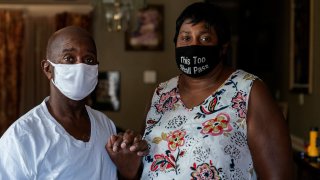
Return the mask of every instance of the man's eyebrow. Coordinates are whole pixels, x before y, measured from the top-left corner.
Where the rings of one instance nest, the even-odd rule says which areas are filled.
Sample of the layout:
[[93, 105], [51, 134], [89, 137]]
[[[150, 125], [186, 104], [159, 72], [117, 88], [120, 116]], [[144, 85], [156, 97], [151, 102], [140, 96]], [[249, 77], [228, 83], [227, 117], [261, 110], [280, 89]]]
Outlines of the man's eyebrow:
[[67, 49], [63, 49], [62, 53], [63, 51], [63, 53], [66, 52], [71, 52], [75, 50], [75, 48], [65, 48]]
[[[77, 50], [74, 48], [66, 48], [65, 49], [64, 48], [62, 52], [64, 53], [67, 52], [71, 52]], [[88, 49], [88, 53], [89, 52], [93, 54], [97, 53], [96, 52], [93, 48], [91, 49], [92, 48]]]

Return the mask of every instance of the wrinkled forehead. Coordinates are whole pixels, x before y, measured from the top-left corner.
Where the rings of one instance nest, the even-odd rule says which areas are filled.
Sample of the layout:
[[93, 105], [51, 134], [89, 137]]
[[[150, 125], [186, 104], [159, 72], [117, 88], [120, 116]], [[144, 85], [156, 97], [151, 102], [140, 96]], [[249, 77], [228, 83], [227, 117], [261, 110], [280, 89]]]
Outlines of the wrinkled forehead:
[[67, 34], [65, 35], [57, 36], [54, 40], [52, 44], [52, 47], [59, 48], [67, 46], [73, 47], [75, 48], [79, 46], [85, 46], [89, 49], [94, 49], [95, 51], [95, 46], [94, 42], [91, 37], [87, 36], [78, 35], [74, 34]]
[[47, 48], [47, 57], [48, 59], [52, 59], [58, 55], [63, 52], [64, 49], [79, 49], [81, 48], [86, 50], [96, 55], [96, 47], [94, 41], [91, 36], [86, 33], [78, 32], [71, 32], [67, 31], [65, 32], [57, 33], [52, 36], [49, 40]]
[[194, 21], [194, 20], [189, 18], [189, 19], [184, 20], [181, 26], [180, 27], [179, 32], [177, 33], [181, 33], [183, 31], [189, 31], [193, 29], [195, 29], [203, 31], [215, 33], [215, 29], [214, 26], [210, 25], [208, 22], [204, 21]]
[[204, 27], [208, 29], [215, 27], [213, 26], [215, 25], [211, 25], [208, 21], [204, 20], [201, 20], [192, 18], [188, 18], [184, 20], [182, 24], [183, 25], [185, 24], [189, 24], [193, 26], [197, 25], [201, 25], [200, 24]]

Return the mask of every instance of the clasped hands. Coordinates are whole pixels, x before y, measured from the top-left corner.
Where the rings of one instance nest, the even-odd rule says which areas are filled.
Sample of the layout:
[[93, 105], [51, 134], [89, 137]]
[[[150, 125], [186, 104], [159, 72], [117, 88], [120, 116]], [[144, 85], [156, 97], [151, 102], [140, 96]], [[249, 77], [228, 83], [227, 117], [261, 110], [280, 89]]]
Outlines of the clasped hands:
[[118, 170], [121, 176], [126, 179], [137, 179], [142, 157], [148, 155], [149, 151], [147, 141], [143, 140], [140, 134], [138, 134], [131, 130], [127, 130], [123, 133], [120, 133], [116, 135], [112, 135], [108, 140], [106, 145], [106, 149], [111, 159], [117, 167]]

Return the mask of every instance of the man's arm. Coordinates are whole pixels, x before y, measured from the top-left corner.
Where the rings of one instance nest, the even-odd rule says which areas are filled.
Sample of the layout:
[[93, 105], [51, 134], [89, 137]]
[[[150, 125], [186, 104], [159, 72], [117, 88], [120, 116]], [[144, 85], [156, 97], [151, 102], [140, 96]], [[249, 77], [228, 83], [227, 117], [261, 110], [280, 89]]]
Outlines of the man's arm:
[[25, 150], [23, 145], [27, 142], [28, 137], [27, 135], [18, 137], [14, 134], [15, 130], [13, 128], [9, 129], [8, 129], [6, 133], [0, 138], [0, 179], [34, 179], [30, 176], [32, 176], [32, 170], [34, 166], [32, 166], [32, 153], [28, 154], [27, 153], [28, 149], [31, 149], [31, 147]]
[[[151, 105], [152, 96], [148, 100], [146, 107], [143, 121], [142, 122], [142, 127], [140, 130], [140, 135], [137, 134], [130, 130], [127, 130], [124, 135], [121, 133], [115, 136], [112, 136], [108, 141], [106, 148], [111, 158], [116, 165], [118, 169], [120, 175], [120, 179], [140, 179], [142, 171], [142, 156], [146, 156], [149, 152], [148, 145], [146, 141], [141, 139], [142, 135], [144, 134], [146, 117]], [[129, 163], [133, 162], [135, 164], [129, 166], [131, 169], [128, 168]], [[117, 152], [121, 149], [122, 154]]]
[[147, 155], [149, 151], [148, 146], [146, 141], [141, 139], [141, 135], [135, 133], [131, 130], [126, 130], [125, 133], [119, 133], [118, 135], [114, 135], [110, 137], [106, 146], [106, 149], [113, 162], [114, 162], [120, 174], [120, 179], [139, 179], [140, 173], [139, 175], [139, 170], [141, 166], [142, 156]]
[[281, 180], [288, 179], [292, 179], [293, 173], [293, 159], [290, 138], [288, 128], [282, 113], [265, 86], [260, 80], [256, 80], [253, 85], [250, 96], [249, 101], [247, 118], [248, 132], [248, 143], [253, 159], [254, 167], [260, 179], [264, 179], [273, 180], [277, 179]]

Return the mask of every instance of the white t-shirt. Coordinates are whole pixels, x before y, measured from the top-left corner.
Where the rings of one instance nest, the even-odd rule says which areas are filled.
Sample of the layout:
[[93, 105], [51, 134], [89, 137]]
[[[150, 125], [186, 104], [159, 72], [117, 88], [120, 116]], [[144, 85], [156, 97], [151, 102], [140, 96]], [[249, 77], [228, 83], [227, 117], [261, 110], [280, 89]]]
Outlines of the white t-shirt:
[[55, 179], [68, 180], [73, 179], [82, 180], [94, 179], [92, 180], [105, 179], [112, 180], [117, 179], [116, 167], [111, 160], [105, 148], [108, 139], [111, 135], [116, 133], [115, 124], [102, 113], [92, 109], [88, 105], [86, 107], [91, 123], [91, 137], [89, 142], [84, 142], [73, 137], [52, 117], [47, 108], [46, 103], [47, 97], [42, 103], [24, 115], [10, 126], [0, 139], [0, 180], [47, 179]]

